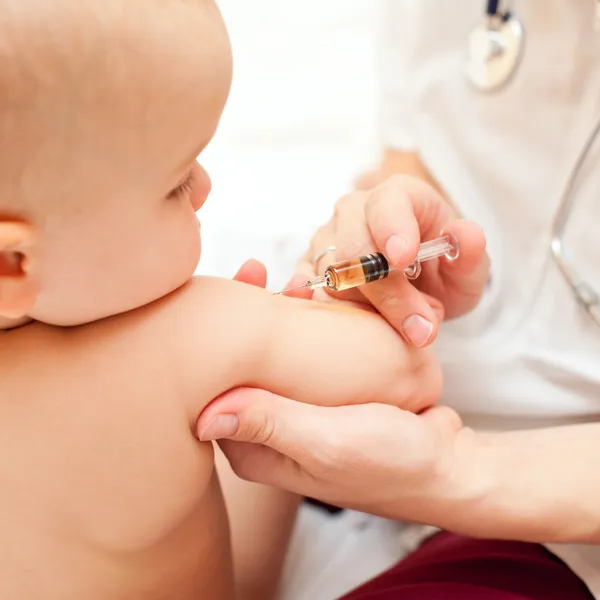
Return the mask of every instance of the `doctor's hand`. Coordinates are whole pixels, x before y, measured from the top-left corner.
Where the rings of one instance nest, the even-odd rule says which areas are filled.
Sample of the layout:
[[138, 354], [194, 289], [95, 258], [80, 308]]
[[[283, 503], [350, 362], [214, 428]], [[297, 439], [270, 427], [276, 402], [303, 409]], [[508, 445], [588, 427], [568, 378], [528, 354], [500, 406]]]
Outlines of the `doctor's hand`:
[[[431, 522], [436, 517], [422, 510], [434, 506], [434, 498], [449, 498], [455, 485], [455, 461], [462, 424], [457, 414], [446, 407], [434, 407], [419, 415], [388, 405], [375, 403], [329, 408], [300, 403], [260, 389], [238, 388], [223, 394], [204, 409], [196, 424], [197, 437], [202, 441], [217, 440], [236, 474], [243, 479], [274, 486], [340, 506], [398, 519]], [[265, 267], [257, 260], [248, 260], [233, 278], [247, 284], [265, 287], [267, 276]], [[308, 297], [310, 292], [300, 290], [292, 295]], [[289, 286], [300, 283], [292, 279]]]
[[281, 488], [337, 506], [354, 509], [391, 518], [432, 523], [435, 516], [427, 514], [437, 498], [449, 498], [454, 491], [460, 431], [465, 431], [457, 414], [445, 407], [433, 407], [419, 416], [382, 403], [329, 408], [304, 404], [258, 389], [240, 388], [231, 391], [211, 403], [203, 412], [197, 424], [197, 435], [201, 441], [218, 440], [234, 471], [240, 478]]
[[[391, 265], [400, 270], [390, 272], [389, 278], [341, 293], [317, 291], [314, 299], [345, 300], [371, 305], [411, 344], [419, 347], [428, 345], [435, 339], [439, 323], [445, 318], [457, 317], [471, 311], [479, 301], [489, 276], [489, 264], [484, 233], [474, 222], [458, 218], [457, 213], [436, 189], [420, 180], [406, 175], [395, 175], [371, 189], [359, 189], [345, 196], [337, 202], [333, 218], [315, 234], [307, 252], [299, 264], [299, 272], [306, 278], [321, 275], [329, 263], [375, 252], [382, 252]], [[411, 283], [401, 271], [414, 261], [420, 242], [436, 238], [445, 232], [450, 232], [458, 240], [460, 255], [454, 262], [441, 258], [423, 263], [421, 275]]]

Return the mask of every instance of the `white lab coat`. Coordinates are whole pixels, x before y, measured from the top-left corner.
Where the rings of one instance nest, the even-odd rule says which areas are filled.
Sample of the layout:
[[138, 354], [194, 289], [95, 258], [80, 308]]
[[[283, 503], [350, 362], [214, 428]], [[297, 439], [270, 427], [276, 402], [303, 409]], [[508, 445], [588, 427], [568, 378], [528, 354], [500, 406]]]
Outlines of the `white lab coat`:
[[[493, 282], [480, 307], [469, 316], [444, 326], [437, 347], [445, 362], [446, 401], [457, 407], [471, 424], [500, 428], [594, 419], [600, 414], [600, 333], [581, 313], [548, 256], [550, 224], [573, 162], [600, 112], [600, 35], [593, 32], [594, 0], [516, 0], [515, 9], [526, 30], [526, 49], [518, 73], [504, 90], [486, 96], [469, 88], [464, 75], [468, 34], [483, 19], [483, 0], [382, 0], [385, 10], [383, 17], [380, 129], [381, 145], [417, 150], [462, 212], [484, 225], [493, 262]], [[376, 0], [307, 0], [295, 11], [279, 0], [229, 0], [221, 6], [231, 31], [237, 65], [232, 97], [217, 139], [203, 158], [215, 183], [211, 199], [202, 211], [204, 245], [203, 272], [228, 277], [250, 255], [266, 260], [273, 290], [282, 288], [316, 226], [330, 217], [333, 201], [347, 190], [347, 183], [370, 159], [372, 93], [375, 79], [370, 66]], [[289, 554], [281, 600], [331, 600], [391, 565], [416, 546], [424, 530], [347, 511], [333, 520], [304, 506]], [[585, 277], [600, 286], [600, 139], [585, 166], [565, 246]], [[599, 596], [600, 550], [570, 546], [556, 549]]]
[[[443, 402], [457, 408], [472, 426], [497, 429], [531, 427], [598, 419], [600, 415], [600, 329], [583, 313], [550, 257], [551, 225], [571, 171], [586, 139], [600, 117], [600, 33], [594, 30], [595, 0], [523, 0], [515, 2], [515, 11], [526, 31], [525, 52], [515, 76], [503, 90], [485, 95], [470, 86], [465, 76], [468, 35], [481, 22], [485, 6], [482, 0], [443, 2], [436, 0], [386, 0], [385, 41], [382, 54], [383, 98], [380, 133], [385, 146], [419, 151], [427, 167], [463, 213], [485, 227], [492, 261], [492, 283], [481, 305], [472, 314], [445, 325], [437, 345], [444, 364], [446, 381]], [[567, 230], [564, 247], [583, 277], [600, 289], [600, 138], [592, 150], [574, 191], [577, 199]], [[600, 599], [600, 547], [570, 545], [550, 548], [584, 579], [596, 597]]]

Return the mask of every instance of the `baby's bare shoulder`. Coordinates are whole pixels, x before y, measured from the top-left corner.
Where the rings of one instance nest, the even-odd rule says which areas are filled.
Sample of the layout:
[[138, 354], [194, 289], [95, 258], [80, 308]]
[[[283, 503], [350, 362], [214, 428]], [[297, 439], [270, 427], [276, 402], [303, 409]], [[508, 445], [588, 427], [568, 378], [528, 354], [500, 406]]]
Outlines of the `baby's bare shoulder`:
[[27, 398], [29, 406], [52, 403], [54, 398], [61, 398], [61, 407], [70, 400], [69, 418], [74, 418], [74, 413], [98, 405], [117, 414], [152, 406], [152, 415], [175, 414], [179, 423], [182, 410], [187, 411], [192, 401], [195, 414], [190, 414], [190, 422], [194, 423], [197, 412], [210, 400], [246, 377], [252, 361], [247, 359], [259, 356], [261, 323], [268, 319], [269, 293], [261, 289], [220, 278], [197, 277], [177, 291], [158, 301], [134, 311], [75, 328], [56, 328], [36, 323], [0, 334], [0, 398]]
[[[23, 467], [30, 465], [32, 470], [21, 474], [60, 497], [62, 506], [84, 511], [82, 527], [97, 523], [91, 537], [104, 539], [107, 545], [142, 539], [169, 521], [169, 515], [181, 515], [192, 506], [212, 477], [212, 447], [198, 442], [194, 433], [195, 416], [214, 397], [235, 384], [237, 370], [243, 370], [242, 360], [237, 369], [227, 368], [236, 357], [228, 352], [233, 349], [236, 323], [245, 320], [238, 314], [227, 321], [228, 311], [249, 286], [237, 286], [223, 281], [199, 278], [170, 296], [144, 308], [81, 327], [64, 329], [35, 324], [0, 334], [0, 437], [3, 441], [6, 460], [0, 459], [0, 478], [15, 467], [14, 456], [18, 456]], [[132, 504], [138, 505], [137, 499], [145, 499], [136, 510], [145, 512], [133, 520]], [[189, 405], [193, 400], [195, 415]]]
[[[202, 577], [196, 562], [201, 557], [227, 556], [224, 513], [213, 469], [212, 445], [198, 442], [186, 415], [182, 366], [174, 354], [178, 336], [194, 337], [196, 326], [186, 328], [185, 323], [207, 305], [200, 292], [216, 291], [210, 283], [199, 282], [153, 305], [100, 322], [72, 329], [60, 329], [34, 324], [0, 335], [0, 434], [4, 451], [0, 457], [0, 479], [3, 491], [0, 508], [13, 519], [15, 537], [26, 539], [34, 551], [51, 548], [50, 554], [86, 555], [90, 572], [77, 575], [94, 581], [109, 556], [119, 560], [126, 556], [146, 574], [162, 564], [167, 573], [172, 562], [193, 566], [194, 578]], [[219, 376], [211, 367], [210, 347], [196, 346], [195, 369], [204, 373], [197, 390], [197, 402], [209, 402]], [[130, 576], [132, 562], [127, 562], [123, 574]]]

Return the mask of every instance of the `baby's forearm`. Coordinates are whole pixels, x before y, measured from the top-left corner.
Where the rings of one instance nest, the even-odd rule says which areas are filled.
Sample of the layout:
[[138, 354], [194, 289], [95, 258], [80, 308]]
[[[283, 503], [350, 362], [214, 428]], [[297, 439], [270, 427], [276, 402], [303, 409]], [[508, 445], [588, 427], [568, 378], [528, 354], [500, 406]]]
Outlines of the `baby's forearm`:
[[433, 524], [470, 536], [509, 539], [546, 543], [579, 543], [600, 544], [600, 423], [537, 430], [489, 434], [465, 430], [459, 434], [456, 467], [446, 486], [440, 486], [432, 516]]

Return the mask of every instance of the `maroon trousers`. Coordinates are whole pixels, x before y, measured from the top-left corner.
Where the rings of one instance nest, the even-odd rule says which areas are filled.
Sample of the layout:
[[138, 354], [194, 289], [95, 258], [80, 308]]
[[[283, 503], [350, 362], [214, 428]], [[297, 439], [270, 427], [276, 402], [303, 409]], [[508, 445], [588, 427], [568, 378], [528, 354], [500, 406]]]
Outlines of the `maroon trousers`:
[[563, 562], [540, 545], [518, 542], [471, 539], [443, 532], [426, 541], [419, 549], [388, 571], [345, 596], [343, 600], [594, 600], [586, 586]]

